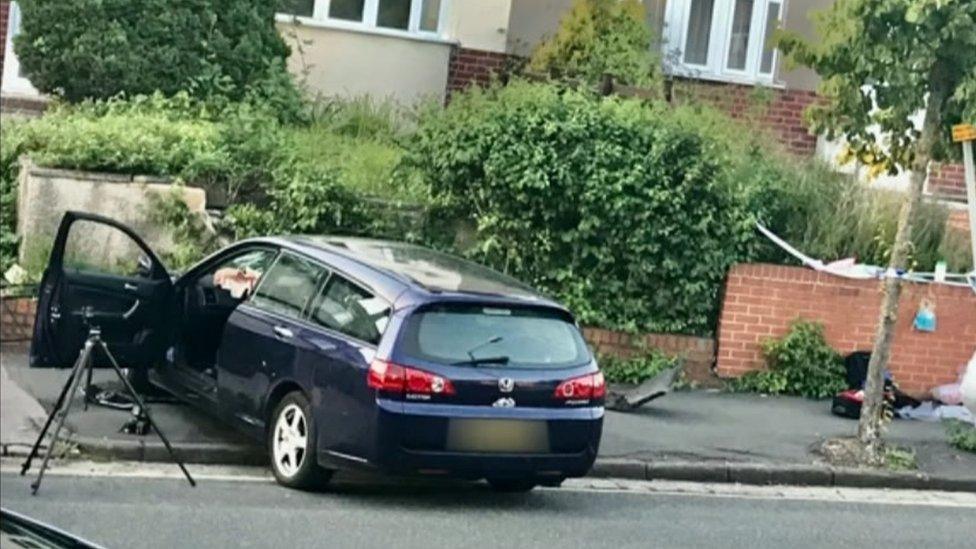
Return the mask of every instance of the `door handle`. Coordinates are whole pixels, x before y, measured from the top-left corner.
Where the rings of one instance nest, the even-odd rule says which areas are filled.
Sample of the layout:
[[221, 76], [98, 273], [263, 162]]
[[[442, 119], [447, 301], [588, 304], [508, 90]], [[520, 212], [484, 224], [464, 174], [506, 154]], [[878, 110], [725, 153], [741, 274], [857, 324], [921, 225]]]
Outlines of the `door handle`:
[[124, 289], [128, 291], [136, 291], [138, 290], [138, 286], [134, 284], [127, 282], [125, 283], [124, 284]]
[[292, 330], [286, 327], [280, 326], [275, 326], [273, 329], [274, 334], [278, 337], [284, 339], [293, 338], [294, 334]]

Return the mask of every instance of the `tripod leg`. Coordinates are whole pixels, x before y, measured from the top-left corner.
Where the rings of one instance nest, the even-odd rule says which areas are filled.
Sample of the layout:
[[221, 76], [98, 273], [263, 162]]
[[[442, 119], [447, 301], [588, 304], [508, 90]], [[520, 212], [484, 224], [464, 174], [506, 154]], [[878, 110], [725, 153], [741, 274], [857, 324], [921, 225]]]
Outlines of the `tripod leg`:
[[57, 413], [62, 408], [65, 399], [76, 375], [78, 375], [85, 353], [84, 348], [79, 352], [79, 356], [75, 363], [72, 367], [71, 372], [63, 387], [61, 392], [52, 410], [48, 415], [47, 419], [23, 465], [20, 473], [22, 477], [30, 468], [32, 461], [36, 457], [41, 444]]
[[92, 379], [94, 367], [94, 356], [90, 360], [91, 364], [87, 369], [86, 375], [86, 379], [84, 389], [83, 410], [88, 411], [89, 401], [92, 397], [91, 392]]
[[173, 460], [180, 468], [191, 486], [196, 486], [196, 483], [186, 468], [184, 464], [179, 458], [168, 440], [159, 428], [153, 419], [149, 410], [141, 398], [132, 386], [106, 345], [100, 340], [98, 340], [99, 345], [108, 358], [114, 370], [133, 399], [139, 407], [140, 412], [144, 414], [150, 425], [162, 441], [168, 452]]
[[32, 495], [36, 495], [54, 450], [60, 433], [73, 402], [73, 397], [77, 390], [84, 375], [83, 368], [92, 368], [91, 357], [93, 346], [92, 340], [90, 338], [85, 344], [85, 348], [79, 362], [79, 368], [76, 372], [71, 381], [71, 386], [65, 400], [64, 405], [57, 413], [58, 417], [56, 425], [43, 460], [39, 469], [37, 478], [31, 485]]

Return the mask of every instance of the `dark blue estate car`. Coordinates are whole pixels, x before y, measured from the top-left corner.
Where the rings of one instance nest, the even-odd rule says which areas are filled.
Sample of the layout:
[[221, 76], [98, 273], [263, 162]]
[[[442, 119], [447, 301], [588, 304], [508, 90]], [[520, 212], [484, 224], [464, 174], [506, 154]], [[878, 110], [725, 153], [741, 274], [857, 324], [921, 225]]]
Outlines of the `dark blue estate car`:
[[96, 215], [69, 212], [62, 221], [42, 284], [31, 355], [33, 366], [67, 366], [75, 359], [93, 318], [100, 318], [102, 338], [125, 366], [183, 399], [217, 415], [256, 438], [266, 442], [275, 476], [284, 486], [305, 487], [327, 479], [335, 469], [366, 468], [388, 472], [484, 479], [499, 490], [525, 490], [587, 474], [597, 454], [604, 412], [605, 382], [569, 311], [509, 277], [459, 258], [406, 243], [341, 237], [305, 236], [248, 239], [213, 254], [173, 281], [151, 249], [129, 227]]

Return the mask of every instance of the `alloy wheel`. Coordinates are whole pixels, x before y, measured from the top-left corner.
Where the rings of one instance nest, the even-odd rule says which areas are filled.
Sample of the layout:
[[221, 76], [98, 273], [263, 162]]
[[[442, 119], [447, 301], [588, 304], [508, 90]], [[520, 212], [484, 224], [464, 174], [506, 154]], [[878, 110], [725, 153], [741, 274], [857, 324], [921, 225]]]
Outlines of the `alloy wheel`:
[[307, 419], [301, 407], [293, 403], [285, 407], [278, 416], [274, 431], [273, 450], [275, 466], [281, 474], [287, 477], [293, 477], [300, 469], [307, 453], [308, 437]]

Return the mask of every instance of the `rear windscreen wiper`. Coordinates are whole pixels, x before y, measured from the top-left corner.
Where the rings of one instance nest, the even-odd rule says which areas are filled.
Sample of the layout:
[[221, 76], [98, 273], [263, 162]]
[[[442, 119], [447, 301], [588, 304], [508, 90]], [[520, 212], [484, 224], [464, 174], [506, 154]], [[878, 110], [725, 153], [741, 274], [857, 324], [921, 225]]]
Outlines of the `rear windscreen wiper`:
[[495, 357], [473, 358], [468, 360], [464, 360], [452, 363], [452, 365], [472, 365], [474, 366], [486, 364], [507, 364], [511, 358], [507, 356], [493, 356]]

